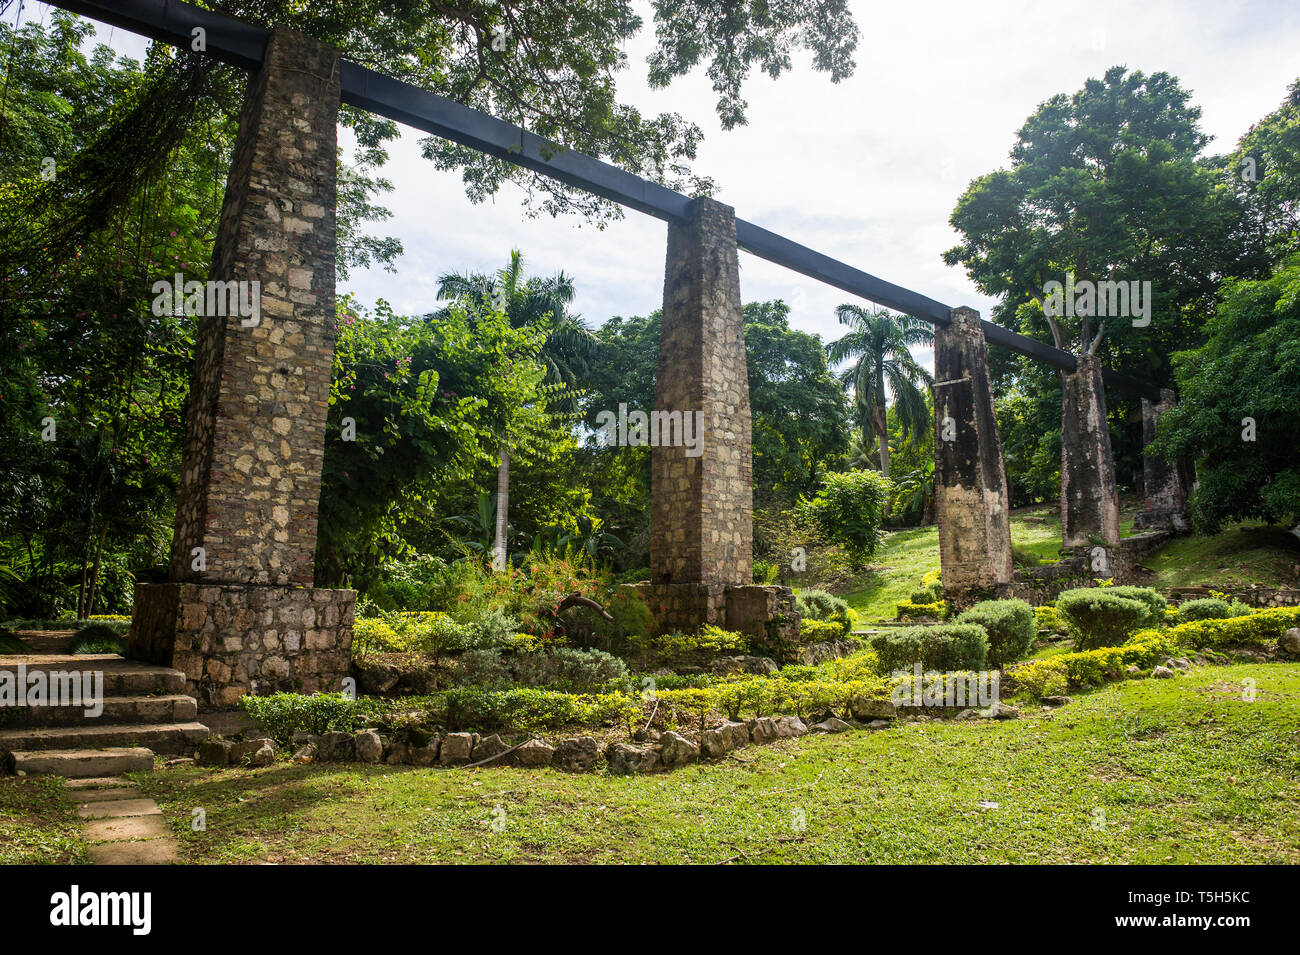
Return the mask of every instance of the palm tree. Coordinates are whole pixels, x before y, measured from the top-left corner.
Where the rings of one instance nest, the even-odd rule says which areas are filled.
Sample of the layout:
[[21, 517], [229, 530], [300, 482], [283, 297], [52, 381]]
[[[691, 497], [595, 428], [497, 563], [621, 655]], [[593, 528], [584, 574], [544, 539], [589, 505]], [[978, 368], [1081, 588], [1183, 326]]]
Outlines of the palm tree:
[[[549, 332], [538, 356], [545, 366], [547, 383], [569, 385], [554, 402], [560, 410], [574, 410], [577, 397], [572, 388], [585, 374], [598, 348], [598, 341], [579, 316], [567, 311], [575, 296], [573, 279], [561, 272], [549, 278], [525, 278], [524, 260], [521, 251], [511, 250], [509, 263], [492, 276], [475, 273], [444, 273], [438, 280], [438, 299], [468, 301], [472, 308], [480, 311], [501, 310], [514, 328], [544, 325]], [[497, 494], [493, 554], [494, 567], [504, 569], [508, 520], [509, 484], [509, 438], [502, 434], [497, 477]]]
[[846, 390], [852, 389], [864, 446], [873, 438], [879, 442], [881, 473], [889, 477], [887, 410], [890, 396], [904, 438], [924, 432], [930, 425], [930, 416], [921, 385], [933, 386], [933, 376], [915, 361], [908, 348], [933, 344], [933, 334], [927, 322], [909, 315], [897, 315], [883, 308], [867, 308], [854, 304], [842, 304], [836, 310], [839, 321], [851, 329], [850, 333], [826, 346], [828, 360], [833, 364], [852, 362], [838, 375]]

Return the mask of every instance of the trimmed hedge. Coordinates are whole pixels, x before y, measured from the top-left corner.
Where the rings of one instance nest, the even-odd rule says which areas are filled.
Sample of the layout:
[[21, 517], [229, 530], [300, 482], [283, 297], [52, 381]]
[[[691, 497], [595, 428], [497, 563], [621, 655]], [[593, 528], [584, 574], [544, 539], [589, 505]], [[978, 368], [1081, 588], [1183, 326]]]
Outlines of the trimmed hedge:
[[1200, 598], [1187, 601], [1179, 605], [1177, 609], [1178, 622], [1191, 622], [1210, 619], [1226, 619], [1234, 616], [1231, 606], [1226, 601], [1215, 598]]
[[796, 599], [796, 610], [804, 620], [810, 618], [825, 622], [833, 622], [841, 628], [839, 636], [845, 634], [852, 628], [853, 612], [845, 601], [822, 590], [811, 589], [801, 592]]
[[[1175, 644], [1199, 649], [1246, 644], [1264, 646], [1277, 640], [1286, 630], [1300, 625], [1300, 608], [1290, 607], [1264, 610], [1249, 615], [1224, 619], [1206, 619], [1178, 625], [1165, 632], [1165, 636]], [[1143, 631], [1144, 636], [1151, 631]]]
[[967, 623], [980, 625], [987, 631], [988, 639], [987, 664], [991, 667], [1000, 668], [1023, 657], [1031, 648], [1037, 633], [1035, 614], [1032, 607], [1024, 601], [1016, 599], [980, 601], [959, 615], [955, 621], [960, 624]]
[[1124, 645], [1058, 655], [1045, 660], [1026, 661], [1008, 670], [1005, 675], [1015, 690], [1039, 697], [1061, 692], [1066, 688], [1082, 688], [1099, 686], [1110, 678], [1122, 678], [1128, 667], [1134, 665], [1144, 669], [1154, 665], [1171, 652], [1171, 642], [1165, 634], [1143, 630], [1132, 640]]
[[955, 623], [929, 627], [913, 627], [901, 628], [873, 636], [870, 642], [878, 657], [882, 671], [910, 669], [919, 660], [924, 670], [952, 671], [979, 670], [984, 669], [989, 647], [988, 634], [984, 627], [973, 623]]
[[948, 606], [946, 602], [942, 601], [927, 603], [916, 603], [909, 600], [896, 604], [896, 615], [898, 620], [904, 620], [928, 617], [939, 619], [945, 619], [948, 614]]
[[1060, 619], [1054, 606], [1049, 604], [1033, 608], [1037, 629], [1046, 629], [1054, 633], [1063, 632], [1064, 624]]
[[1149, 588], [1125, 587], [1070, 589], [1060, 594], [1055, 603], [1058, 615], [1065, 622], [1076, 649], [1081, 651], [1122, 644], [1140, 628], [1160, 626], [1164, 621], [1164, 613], [1167, 603], [1163, 597]]

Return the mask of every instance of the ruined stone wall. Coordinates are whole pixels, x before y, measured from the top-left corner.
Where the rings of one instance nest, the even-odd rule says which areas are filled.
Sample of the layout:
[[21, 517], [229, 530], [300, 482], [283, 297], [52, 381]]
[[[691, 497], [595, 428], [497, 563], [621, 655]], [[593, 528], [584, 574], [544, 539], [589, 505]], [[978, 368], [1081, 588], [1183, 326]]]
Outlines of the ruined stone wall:
[[950, 325], [935, 328], [935, 488], [943, 587], [950, 602], [960, 607], [984, 596], [1004, 595], [1012, 579], [1013, 567], [1010, 541], [1008, 492], [988, 369], [986, 345], [978, 313], [966, 307], [953, 310]]
[[662, 326], [655, 405], [657, 411], [704, 412], [705, 429], [699, 457], [689, 456], [684, 446], [658, 446], [652, 452], [651, 581], [664, 584], [707, 584], [713, 587], [752, 583], [752, 437], [734, 214], [731, 208], [708, 198], [693, 201], [688, 222], [669, 225]]
[[1119, 542], [1119, 507], [1101, 364], [1095, 356], [1079, 355], [1075, 372], [1063, 375], [1061, 485], [1060, 508], [1064, 548], [1081, 547], [1096, 539], [1113, 545]]

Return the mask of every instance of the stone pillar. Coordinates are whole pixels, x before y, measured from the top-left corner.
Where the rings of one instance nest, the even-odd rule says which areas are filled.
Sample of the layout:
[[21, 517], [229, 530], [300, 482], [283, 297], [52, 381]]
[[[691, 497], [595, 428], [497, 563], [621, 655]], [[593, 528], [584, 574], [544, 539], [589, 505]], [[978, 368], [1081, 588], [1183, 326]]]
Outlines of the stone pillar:
[[1063, 373], [1061, 480], [1060, 515], [1064, 548], [1072, 549], [1091, 545], [1093, 549], [1117, 546], [1119, 541], [1119, 507], [1103, 380], [1103, 367], [1095, 356], [1079, 355], [1074, 373]]
[[988, 367], [986, 344], [978, 312], [966, 307], [953, 309], [948, 327], [935, 327], [935, 492], [943, 587], [948, 601], [959, 609], [981, 599], [1009, 595], [1013, 572], [1009, 522], [1009, 497]]
[[[1180, 468], [1158, 457], [1144, 453], [1143, 464], [1145, 509], [1134, 521], [1135, 527], [1143, 529], [1166, 529], [1184, 532], [1191, 531], [1191, 524], [1187, 509], [1186, 488]], [[1145, 449], [1155, 440], [1158, 423], [1162, 415], [1176, 405], [1176, 397], [1173, 389], [1161, 389], [1159, 402], [1153, 402], [1145, 398], [1141, 400], [1143, 428], [1143, 444]]]
[[334, 350], [336, 118], [340, 100], [338, 50], [304, 35], [278, 27], [270, 34], [263, 67], [249, 82], [209, 276], [215, 282], [247, 283], [245, 300], [260, 301], [260, 314], [212, 314], [210, 293], [198, 329], [170, 571], [171, 584], [138, 586], [130, 647], [133, 656], [183, 668], [196, 695], [210, 703], [229, 703], [248, 690], [335, 689], [349, 668], [354, 591], [312, 590], [324, 438]]
[[661, 338], [654, 413], [649, 426], [652, 447], [651, 580], [642, 590], [662, 629], [694, 630], [704, 623], [724, 624], [727, 614], [727, 588], [752, 586], [752, 472], [751, 423], [734, 210], [712, 199], [694, 199], [686, 221], [669, 225]]

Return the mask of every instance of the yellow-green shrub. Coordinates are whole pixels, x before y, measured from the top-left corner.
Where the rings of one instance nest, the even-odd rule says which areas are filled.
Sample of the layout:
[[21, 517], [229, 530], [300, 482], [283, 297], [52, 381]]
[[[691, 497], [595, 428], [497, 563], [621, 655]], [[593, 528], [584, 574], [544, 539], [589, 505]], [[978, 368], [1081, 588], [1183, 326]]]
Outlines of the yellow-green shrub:
[[1290, 607], [1264, 610], [1244, 616], [1221, 619], [1206, 619], [1180, 624], [1169, 629], [1165, 634], [1172, 644], [1196, 648], [1209, 648], [1242, 644], [1263, 645], [1277, 640], [1286, 630], [1300, 625], [1300, 608]]
[[905, 620], [923, 617], [943, 618], [947, 617], [948, 605], [944, 600], [930, 603], [915, 603], [911, 601], [901, 601], [896, 606], [898, 620]]
[[1068, 688], [1068, 678], [1065, 665], [1058, 658], [1043, 660], [1033, 660], [1017, 665], [1010, 674], [1016, 690], [1021, 691], [1034, 698], [1063, 694]]
[[800, 628], [800, 638], [802, 642], [813, 643], [839, 639], [845, 635], [846, 631], [842, 624], [837, 621], [824, 621], [810, 618], [806, 618], [801, 621]]
[[1063, 632], [1065, 626], [1060, 619], [1054, 606], [1050, 605], [1034, 606], [1035, 621], [1039, 630], [1045, 629], [1055, 633]]
[[1091, 687], [1104, 683], [1111, 674], [1121, 674], [1133, 665], [1145, 668], [1153, 665], [1170, 653], [1171, 643], [1165, 634], [1151, 629], [1138, 632], [1129, 642], [1121, 645], [1059, 655], [1046, 660], [1027, 661], [1008, 669], [1005, 674], [1014, 686], [1039, 695], [1053, 695], [1050, 691], [1042, 690], [1042, 686], [1059, 686], [1056, 677], [1063, 677], [1071, 688]]

